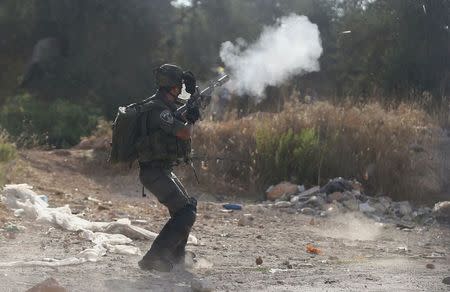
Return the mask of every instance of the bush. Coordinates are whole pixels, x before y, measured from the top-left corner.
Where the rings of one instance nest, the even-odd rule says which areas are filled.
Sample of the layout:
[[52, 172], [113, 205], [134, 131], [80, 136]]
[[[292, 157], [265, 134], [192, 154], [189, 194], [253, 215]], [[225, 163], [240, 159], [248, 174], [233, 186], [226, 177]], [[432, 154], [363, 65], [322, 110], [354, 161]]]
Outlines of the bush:
[[5, 162], [7, 162], [15, 158], [16, 154], [16, 149], [14, 145], [13, 144], [0, 142], [0, 163]]
[[36, 139], [39, 144], [47, 144], [58, 147], [66, 147], [74, 145], [78, 143], [81, 136], [87, 136], [96, 127], [97, 116], [94, 110], [90, 110], [89, 107], [80, 105], [64, 100], [60, 99], [50, 102], [38, 100], [27, 94], [24, 94], [11, 99], [2, 107], [0, 119], [3, 126], [14, 138], [18, 139], [18, 143], [22, 146], [29, 144], [31, 140]]
[[[0, 128], [0, 164], [4, 162], [7, 162], [15, 158], [16, 154], [16, 148], [14, 144], [10, 143], [10, 139], [8, 133], [4, 130]], [[1, 172], [0, 175], [1, 177]]]
[[[217, 185], [217, 181], [223, 181], [242, 190], [261, 192], [270, 185], [285, 180], [308, 185], [318, 184], [322, 185], [332, 178], [340, 176], [360, 180], [370, 194], [386, 194], [398, 199], [403, 198], [420, 200], [440, 190], [441, 183], [437, 174], [438, 161], [430, 159], [428, 151], [413, 151], [414, 145], [419, 145], [425, 149], [433, 149], [435, 125], [424, 111], [410, 105], [402, 104], [394, 108], [387, 109], [376, 103], [361, 105], [348, 104], [337, 106], [327, 102], [318, 102], [313, 104], [298, 104], [288, 105], [281, 113], [259, 113], [237, 120], [222, 122], [201, 122], [193, 140], [194, 146], [206, 171], [201, 173], [205, 180]], [[210, 159], [215, 157], [222, 157], [225, 159]]]
[[255, 132], [256, 146], [256, 151], [258, 159], [255, 164], [257, 172], [261, 174], [260, 179], [265, 182], [273, 183], [287, 180], [311, 184], [317, 183], [321, 149], [316, 131], [309, 128], [303, 129], [296, 133], [290, 128], [286, 133], [279, 133], [267, 127], [262, 127]]

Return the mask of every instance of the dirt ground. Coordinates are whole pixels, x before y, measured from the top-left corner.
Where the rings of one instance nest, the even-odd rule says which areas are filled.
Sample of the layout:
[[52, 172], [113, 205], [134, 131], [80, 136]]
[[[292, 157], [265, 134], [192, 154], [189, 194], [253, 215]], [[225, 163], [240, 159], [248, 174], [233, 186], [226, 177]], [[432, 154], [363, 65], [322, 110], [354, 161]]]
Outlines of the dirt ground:
[[[441, 282], [450, 275], [450, 229], [444, 225], [418, 226], [412, 229], [401, 230], [390, 224], [380, 224], [357, 213], [346, 213], [327, 218], [306, 216], [287, 208], [271, 208], [257, 202], [237, 201], [243, 205], [243, 210], [226, 213], [222, 211], [222, 202], [217, 200], [215, 194], [191, 193], [200, 200], [197, 221], [191, 233], [199, 239], [200, 245], [187, 247], [196, 254], [195, 262], [186, 269], [178, 267], [172, 273], [164, 273], [141, 271], [136, 264], [141, 256], [127, 256], [107, 253], [99, 262], [54, 268], [40, 267], [0, 268], [0, 291], [24, 291], [49, 277], [53, 277], [69, 291], [191, 291], [192, 281], [215, 291], [450, 291], [450, 286]], [[7, 182], [12, 183], [29, 183], [37, 193], [47, 195], [51, 207], [69, 204], [73, 212], [83, 214], [83, 218], [99, 221], [110, 221], [116, 218], [126, 218], [147, 220], [139, 225], [157, 233], [168, 218], [168, 212], [153, 197], [143, 198], [135, 170], [107, 170], [95, 159], [93, 152], [80, 150], [40, 151], [34, 150], [22, 152], [7, 174]], [[78, 237], [77, 233], [60, 230], [13, 216], [0, 204], [1, 223], [8, 222], [24, 226], [26, 230], [12, 234], [4, 232], [0, 234], [0, 263], [21, 260], [40, 260], [44, 258], [67, 258], [94, 244]], [[135, 244], [144, 254], [152, 243], [145, 240], [135, 240]], [[310, 254], [305, 250], [308, 243], [320, 249], [320, 254]], [[261, 257], [262, 264], [256, 265], [256, 257]], [[101, 202], [86, 198], [98, 198]]]

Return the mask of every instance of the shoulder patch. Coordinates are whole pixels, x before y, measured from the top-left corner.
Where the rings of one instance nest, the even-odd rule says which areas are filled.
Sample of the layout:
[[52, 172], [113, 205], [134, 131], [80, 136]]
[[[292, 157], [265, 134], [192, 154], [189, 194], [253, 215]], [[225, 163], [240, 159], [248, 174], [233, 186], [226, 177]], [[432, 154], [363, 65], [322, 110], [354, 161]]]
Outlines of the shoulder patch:
[[168, 110], [165, 110], [161, 112], [160, 116], [161, 120], [168, 124], [173, 124], [174, 120], [173, 114]]

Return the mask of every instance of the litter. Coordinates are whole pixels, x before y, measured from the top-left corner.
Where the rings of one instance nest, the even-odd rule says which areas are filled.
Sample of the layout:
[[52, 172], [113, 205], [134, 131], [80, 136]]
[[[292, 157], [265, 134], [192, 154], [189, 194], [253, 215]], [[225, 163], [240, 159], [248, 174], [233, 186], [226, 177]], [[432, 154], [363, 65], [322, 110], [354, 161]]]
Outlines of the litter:
[[224, 209], [229, 210], [242, 210], [242, 206], [238, 204], [234, 204], [228, 203], [229, 204], [224, 204], [223, 207]]
[[322, 254], [322, 251], [320, 249], [315, 247], [311, 244], [307, 244], [306, 246], [306, 250], [308, 253], [317, 254], [317, 255]]
[[[65, 230], [80, 232], [80, 237], [89, 240], [95, 244], [95, 246], [84, 250], [75, 257], [60, 260], [56, 259], [45, 259], [41, 261], [20, 261], [5, 263], [0, 263], [0, 267], [27, 266], [48, 266], [53, 267], [80, 264], [86, 262], [96, 262], [108, 251], [115, 253], [131, 255], [136, 255], [140, 254], [140, 250], [133, 246], [125, 245], [131, 243], [133, 239], [154, 239], [158, 234], [137, 226], [132, 225], [130, 220], [126, 218], [117, 220], [116, 222], [91, 222], [72, 214], [68, 205], [56, 208], [49, 208], [47, 202], [43, 198], [32, 191], [32, 187], [26, 184], [18, 185], [5, 185], [3, 192], [3, 201], [10, 209], [22, 209], [22, 216], [33, 219], [41, 223], [45, 223], [60, 227]], [[190, 235], [188, 240], [188, 244], [198, 245], [198, 240], [194, 236]]]

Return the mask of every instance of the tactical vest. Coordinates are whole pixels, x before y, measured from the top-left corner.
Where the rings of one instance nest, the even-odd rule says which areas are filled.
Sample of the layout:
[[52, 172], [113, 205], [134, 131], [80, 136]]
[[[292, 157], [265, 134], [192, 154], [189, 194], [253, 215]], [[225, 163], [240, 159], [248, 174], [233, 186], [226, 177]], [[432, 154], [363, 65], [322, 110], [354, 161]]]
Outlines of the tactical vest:
[[162, 111], [163, 110], [169, 109], [162, 101], [152, 98], [146, 106], [146, 111], [141, 118], [141, 135], [137, 142], [136, 146], [138, 154], [138, 159], [140, 162], [161, 161], [165, 161], [169, 163], [177, 163], [186, 161], [190, 159], [191, 149], [191, 139], [187, 140], [182, 140], [171, 134], [166, 133], [165, 131], [158, 127], [152, 128], [148, 128], [147, 119], [156, 110]]

